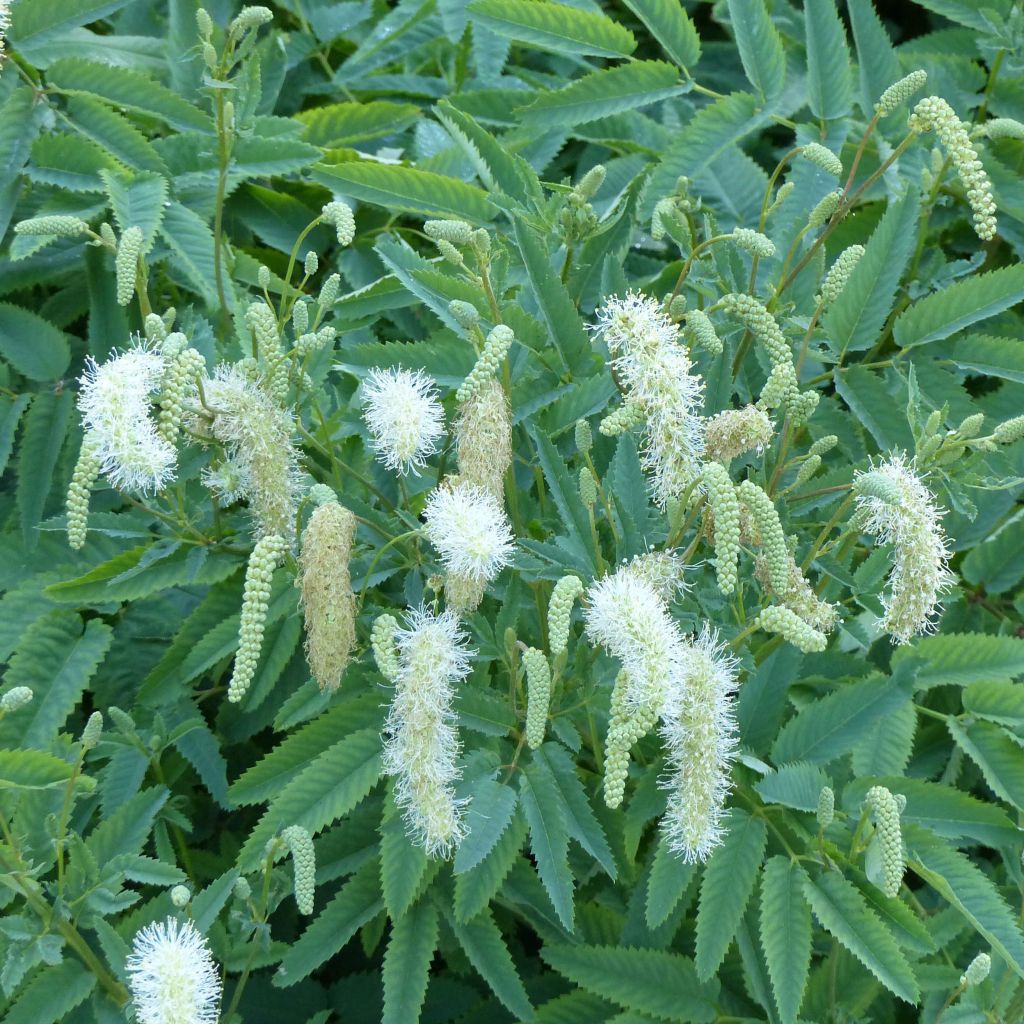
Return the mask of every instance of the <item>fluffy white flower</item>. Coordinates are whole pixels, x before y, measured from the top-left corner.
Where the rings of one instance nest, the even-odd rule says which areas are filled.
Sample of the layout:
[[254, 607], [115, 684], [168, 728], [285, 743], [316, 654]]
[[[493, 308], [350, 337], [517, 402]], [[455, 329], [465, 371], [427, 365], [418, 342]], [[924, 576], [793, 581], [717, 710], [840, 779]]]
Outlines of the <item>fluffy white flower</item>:
[[437, 450], [437, 442], [444, 432], [443, 411], [437, 398], [435, 382], [423, 372], [398, 369], [382, 370], [374, 367], [363, 384], [364, 415], [379, 460], [389, 468], [403, 475], [424, 465], [426, 459]]
[[661, 507], [680, 496], [699, 476], [704, 443], [704, 424], [700, 415], [703, 399], [703, 381], [693, 371], [688, 349], [678, 344], [678, 328], [664, 313], [656, 299], [636, 293], [628, 293], [624, 298], [612, 297], [598, 312], [594, 330], [603, 337], [613, 358], [612, 365], [628, 402], [642, 411], [646, 424], [642, 454], [644, 469], [650, 474], [653, 496]]
[[689, 863], [705, 860], [722, 839], [725, 800], [731, 788], [731, 766], [737, 747], [737, 728], [734, 711], [734, 696], [737, 685], [736, 663], [719, 644], [717, 633], [706, 627], [688, 647], [683, 672], [671, 675], [662, 708], [660, 730], [666, 750], [668, 772], [661, 784], [670, 792], [662, 827], [671, 849]]
[[136, 934], [126, 965], [137, 1021], [141, 1024], [217, 1024], [221, 989], [219, 976], [205, 939], [189, 921], [182, 923], [170, 916], [165, 921], [149, 924]]
[[422, 607], [407, 614], [407, 628], [395, 631], [398, 659], [395, 692], [385, 725], [384, 766], [387, 773], [395, 777], [395, 800], [404, 814], [407, 828], [430, 856], [448, 857], [465, 835], [463, 802], [456, 798], [454, 786], [459, 776], [458, 761], [460, 746], [453, 703], [455, 684], [468, 674], [470, 653], [457, 616], [450, 609], [436, 616]]
[[424, 510], [427, 537], [439, 553], [448, 572], [480, 582], [491, 580], [509, 563], [514, 546], [514, 539], [507, 516], [491, 492], [473, 484], [462, 482], [453, 487], [442, 486], [432, 491]]
[[874, 536], [880, 544], [892, 544], [893, 564], [889, 577], [889, 593], [884, 599], [885, 612], [880, 626], [891, 634], [894, 643], [908, 643], [914, 636], [930, 632], [934, 627], [932, 619], [939, 606], [939, 596], [951, 586], [953, 578], [948, 569], [949, 550], [941, 523], [943, 512], [937, 505], [932, 494], [917, 476], [912, 462], [908, 463], [902, 453], [895, 453], [868, 471], [856, 474], [854, 485], [859, 515], [865, 531]]
[[159, 390], [164, 370], [164, 361], [158, 352], [138, 346], [113, 357], [100, 366], [89, 357], [81, 380], [78, 402], [84, 425], [96, 442], [101, 471], [115, 487], [144, 492], [161, 490], [174, 475], [176, 451], [173, 445], [159, 435], [152, 411], [152, 396]]

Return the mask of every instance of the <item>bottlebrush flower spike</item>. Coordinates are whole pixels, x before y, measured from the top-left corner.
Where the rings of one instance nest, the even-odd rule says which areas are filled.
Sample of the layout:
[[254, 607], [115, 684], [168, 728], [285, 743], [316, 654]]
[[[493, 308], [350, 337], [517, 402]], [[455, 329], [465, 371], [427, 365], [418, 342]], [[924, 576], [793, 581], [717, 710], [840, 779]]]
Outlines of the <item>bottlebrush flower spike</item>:
[[382, 370], [374, 367], [363, 386], [364, 415], [378, 459], [388, 468], [403, 475], [416, 472], [437, 449], [437, 442], [444, 432], [443, 411], [438, 400], [434, 381], [423, 372], [398, 369]]

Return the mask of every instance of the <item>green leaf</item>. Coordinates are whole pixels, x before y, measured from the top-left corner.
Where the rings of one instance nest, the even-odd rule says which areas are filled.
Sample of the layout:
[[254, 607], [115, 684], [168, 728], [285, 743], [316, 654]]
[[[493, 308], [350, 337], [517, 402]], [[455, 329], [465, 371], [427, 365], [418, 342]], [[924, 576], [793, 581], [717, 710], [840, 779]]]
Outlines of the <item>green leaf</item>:
[[436, 948], [438, 935], [438, 920], [436, 908], [428, 900], [422, 900], [402, 918], [394, 923], [383, 963], [383, 987], [384, 1005], [382, 1024], [406, 1024], [418, 1020], [428, 984], [430, 965]]
[[898, 317], [892, 329], [895, 342], [905, 349], [946, 338], [975, 323], [998, 314], [1024, 300], [1024, 265], [1017, 264], [957, 281], [916, 302]]
[[321, 105], [299, 113], [295, 117], [304, 125], [303, 136], [306, 142], [325, 148], [339, 148], [399, 133], [416, 121], [420, 114], [419, 107], [406, 103], [401, 104], [383, 101], [347, 102]]
[[244, 179], [281, 176], [302, 170], [316, 163], [323, 155], [318, 147], [294, 138], [266, 137], [253, 136], [237, 138], [233, 147], [231, 157], [233, 173]]
[[117, 871], [117, 863], [138, 855], [147, 841], [157, 814], [166, 803], [171, 794], [165, 786], [155, 786], [136, 793], [112, 815], [91, 831], [85, 844], [89, 852], [103, 871]]
[[916, 672], [915, 689], [923, 690], [942, 685], [954, 685], [967, 686], [976, 682], [1011, 680], [1024, 673], [1024, 638], [969, 633], [965, 634], [947, 634], [925, 637], [912, 646], [898, 648], [893, 657], [894, 669], [905, 661], [923, 660], [924, 664]]
[[360, 928], [384, 910], [384, 903], [380, 891], [378, 861], [374, 859], [365, 864], [342, 887], [297, 940], [288, 947], [273, 978], [274, 986], [285, 987], [298, 983], [341, 950]]
[[38, 381], [51, 381], [59, 379], [66, 371], [70, 363], [70, 349], [66, 336], [46, 319], [31, 311], [6, 303], [0, 303], [0, 356], [7, 360], [15, 370], [30, 379]]
[[627, 6], [643, 23], [666, 54], [688, 73], [698, 63], [701, 53], [700, 41], [696, 28], [682, 5], [674, 0], [625, 0]]
[[785, 856], [774, 856], [765, 865], [762, 880], [760, 911], [760, 935], [775, 998], [782, 1024], [795, 1024], [809, 974], [812, 945], [812, 936], [810, 910], [803, 894], [806, 875], [802, 868]]
[[40, 48], [46, 43], [60, 38], [73, 29], [102, 19], [128, 5], [133, 0], [63, 0], [59, 5], [47, 0], [21, 0], [11, 12], [10, 43], [31, 59], [33, 49]]
[[540, 953], [546, 963], [573, 983], [628, 1010], [651, 1015], [663, 1020], [688, 1024], [715, 1021], [717, 984], [699, 982], [692, 961], [680, 955], [659, 950], [589, 945], [571, 945], [546, 943]]
[[482, 190], [457, 179], [412, 167], [353, 161], [334, 165], [318, 164], [310, 171], [313, 178], [338, 193], [394, 211], [400, 211], [424, 216], [462, 219], [474, 224], [486, 224], [495, 217], [496, 210]]
[[975, 334], [957, 339], [951, 355], [957, 365], [968, 371], [998, 377], [1020, 383], [1024, 383], [1024, 348], [1018, 339]]
[[17, 499], [23, 538], [28, 548], [34, 549], [38, 540], [36, 529], [41, 519], [52, 484], [58, 457], [63, 446], [73, 400], [71, 392], [66, 390], [61, 393], [41, 392], [35, 396], [25, 416], [18, 456]]
[[1005, 725], [1015, 730], [1020, 730], [1024, 725], [1024, 687], [1006, 682], [978, 682], [966, 688], [962, 695], [963, 708], [982, 718]]
[[518, 793], [511, 787], [486, 776], [477, 780], [470, 791], [470, 802], [466, 818], [467, 832], [456, 853], [453, 868], [455, 874], [459, 875], [472, 869], [485, 859], [499, 841], [511, 822], [518, 802]]
[[986, 15], [990, 12], [995, 15], [1006, 17], [1009, 13], [1010, 3], [1006, 0], [993, 0], [991, 4], [979, 5], [972, 0], [920, 0], [922, 6], [953, 21], [983, 33], [991, 32], [994, 24]]
[[195, 926], [203, 935], [207, 933], [231, 896], [236, 881], [240, 873], [234, 868], [222, 873], [192, 898], [191, 911]]
[[475, 0], [467, 7], [471, 16], [496, 33], [543, 49], [574, 56], [628, 57], [636, 47], [636, 42], [631, 32], [602, 14], [545, 0]]
[[172, 252], [172, 265], [182, 272], [191, 287], [210, 304], [216, 304], [214, 246], [214, 236], [205, 220], [192, 210], [178, 202], [172, 201], [165, 209], [163, 221], [160, 227], [160, 234]]
[[990, 878], [965, 856], [925, 830], [912, 826], [903, 830], [908, 849], [908, 866], [959, 911], [1019, 976], [1024, 977], [1024, 939], [1014, 913], [999, 894]]
[[732, 808], [727, 821], [727, 832], [722, 843], [713, 852], [705, 868], [700, 891], [700, 899], [696, 925], [696, 945], [695, 962], [698, 976], [705, 980], [713, 976], [723, 961], [754, 888], [767, 841], [767, 831], [764, 819], [752, 816], [737, 808]]
[[0, 749], [0, 789], [24, 789], [39, 790], [57, 788], [63, 786], [71, 776], [72, 768], [71, 764], [51, 754], [36, 750], [14, 750]]
[[147, 253], [151, 249], [163, 218], [168, 192], [167, 180], [159, 174], [142, 172], [129, 179], [109, 171], [103, 171], [100, 175], [104, 182], [117, 225], [122, 232], [133, 226], [141, 229], [144, 237], [143, 253]]
[[524, 768], [520, 776], [521, 803], [530, 829], [531, 845], [537, 864], [538, 874], [562, 924], [570, 933], [573, 928], [573, 879], [568, 860], [569, 834], [565, 823], [561, 797], [549, 773], [540, 770], [531, 763]]
[[519, 854], [527, 834], [528, 827], [524, 817], [517, 813], [513, 817], [509, 826], [502, 832], [494, 846], [478, 865], [455, 877], [455, 914], [460, 921], [469, 920], [483, 909], [496, 894], [508, 875]]
[[860, 101], [862, 112], [869, 116], [873, 115], [875, 103], [885, 89], [903, 76], [899, 61], [890, 39], [870, 0], [848, 0], [848, 10], [856, 49], [860, 83]]
[[389, 798], [381, 828], [381, 887], [388, 913], [393, 921], [402, 917], [413, 904], [431, 867], [431, 861], [420, 844], [410, 841], [401, 813], [394, 806], [393, 799]]
[[902, 775], [910, 759], [917, 723], [917, 716], [913, 705], [909, 702], [878, 721], [871, 731], [858, 742], [853, 751], [853, 766], [856, 776], [873, 775]]
[[764, 0], [728, 0], [729, 18], [744, 70], [748, 79], [766, 101], [780, 96], [784, 85], [786, 68], [781, 38], [766, 9]]
[[69, 94], [84, 94], [103, 100], [117, 108], [122, 108], [153, 116], [182, 131], [195, 130], [212, 133], [212, 120], [193, 103], [145, 75], [133, 70], [76, 58], [66, 58], [55, 62], [48, 69], [47, 77], [50, 87]]
[[4, 682], [10, 686], [28, 686], [34, 693], [34, 701], [19, 717], [18, 740], [21, 745], [47, 749], [79, 700], [86, 686], [105, 656], [113, 639], [113, 630], [100, 619], [90, 619], [83, 632], [81, 618], [73, 612], [55, 611], [30, 626], [11, 661]]
[[644, 107], [684, 92], [686, 88], [680, 84], [678, 71], [669, 64], [657, 61], [638, 61], [592, 72], [560, 89], [540, 94], [533, 102], [517, 111], [524, 124], [547, 128], [569, 127], [586, 123], [629, 110]]
[[69, 1014], [89, 996], [96, 984], [96, 976], [84, 968], [77, 959], [69, 957], [53, 967], [47, 967], [35, 975], [7, 1008], [4, 1019], [6, 1024], [57, 1024], [66, 1020]]
[[782, 805], [806, 812], [814, 812], [817, 808], [818, 798], [822, 788], [830, 784], [829, 778], [819, 766], [801, 762], [780, 765], [775, 772], [760, 779], [754, 784], [754, 788], [766, 803]]
[[957, 744], [980, 768], [987, 783], [1000, 798], [1024, 810], [1024, 773], [1020, 770], [1024, 764], [1024, 751], [1019, 741], [1015, 742], [1000, 725], [984, 721], [973, 722], [966, 727], [953, 718], [947, 718], [946, 723], [950, 733]]
[[864, 680], [845, 684], [830, 694], [808, 705], [783, 726], [773, 747], [772, 756], [776, 762], [807, 761], [813, 764], [826, 764], [848, 752], [883, 717], [894, 713], [909, 702], [913, 673], [907, 671], [887, 677], [876, 674]]
[[505, 942], [489, 911], [484, 911], [469, 921], [462, 923], [450, 918], [450, 923], [458, 941], [470, 962], [505, 1007], [519, 1020], [532, 1020], [533, 1009]]
[[[0, 397], [0, 476], [5, 471], [14, 447], [14, 439], [18, 425], [33, 396], [29, 393], [23, 393], [14, 398]], [[0, 653], [0, 660], [7, 655]]]
[[657, 929], [669, 919], [679, 901], [687, 891], [696, 874], [696, 865], [687, 863], [670, 849], [669, 845], [662, 834], [658, 840], [648, 879], [645, 908], [645, 919], [650, 930]]
[[807, 89], [809, 106], [815, 117], [826, 120], [838, 119], [850, 113], [852, 105], [852, 84], [850, 72], [850, 60], [844, 29], [834, 0], [805, 0], [804, 7], [808, 70]]
[[81, 94], [69, 98], [68, 109], [74, 123], [82, 133], [122, 163], [135, 170], [145, 170], [167, 175], [168, 170], [163, 160], [149, 141], [126, 117], [103, 102]]
[[860, 351], [872, 348], [878, 340], [878, 334], [891, 310], [900, 285], [900, 280], [914, 249], [919, 208], [919, 193], [910, 188], [901, 199], [889, 205], [866, 245], [864, 254], [857, 263], [845, 287], [825, 315], [824, 322], [831, 346], [834, 352]]
[[833, 871], [827, 871], [813, 879], [804, 874], [802, 881], [804, 894], [819, 922], [869, 970], [887, 988], [906, 1002], [915, 1003], [919, 1000], [919, 986], [911, 968], [892, 936], [855, 886]]

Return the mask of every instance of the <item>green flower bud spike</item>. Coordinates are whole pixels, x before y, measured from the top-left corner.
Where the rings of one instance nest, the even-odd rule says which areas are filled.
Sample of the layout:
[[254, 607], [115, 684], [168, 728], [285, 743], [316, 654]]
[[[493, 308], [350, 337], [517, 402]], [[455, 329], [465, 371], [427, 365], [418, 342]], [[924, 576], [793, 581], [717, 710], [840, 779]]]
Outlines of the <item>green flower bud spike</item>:
[[396, 634], [399, 628], [397, 620], [392, 614], [381, 614], [375, 619], [371, 633], [371, 646], [378, 669], [387, 681], [391, 683], [395, 682], [399, 673], [399, 657], [396, 642]]
[[883, 891], [890, 899], [898, 896], [905, 868], [900, 823], [900, 814], [896, 800], [888, 789], [876, 785], [867, 792], [866, 802], [873, 812], [876, 826], [876, 836], [878, 841], [883, 879]]
[[509, 350], [514, 339], [514, 334], [509, 327], [500, 324], [492, 328], [485, 341], [484, 347], [473, 368], [456, 393], [456, 398], [459, 403], [463, 403], [478, 391], [485, 380], [492, 377], [496, 374]]
[[124, 306], [131, 302], [135, 292], [138, 263], [142, 250], [144, 239], [142, 229], [133, 226], [124, 231], [119, 242], [115, 258], [116, 288], [116, 296], [118, 304]]
[[101, 712], [96, 711], [91, 714], [81, 735], [80, 741], [83, 751], [87, 751], [93, 749], [99, 742], [102, 736], [103, 724], [103, 717]]
[[33, 697], [33, 692], [28, 686], [16, 686], [4, 694], [0, 699], [0, 714], [7, 714], [15, 712], [24, 707], [32, 701]]
[[282, 831], [281, 838], [285, 842], [292, 857], [294, 872], [294, 890], [296, 905], [300, 913], [307, 915], [313, 914], [315, 889], [315, 853], [310, 833], [303, 827], [293, 824]]
[[549, 711], [552, 679], [549, 664], [543, 652], [531, 647], [522, 652], [522, 659], [526, 671], [527, 687], [527, 714], [525, 731], [527, 742], [531, 749], [536, 749], [543, 743]]
[[99, 475], [100, 465], [99, 445], [91, 433], [84, 436], [67, 495], [67, 529], [69, 545], [73, 550], [80, 550], [84, 545], [87, 534], [89, 499], [92, 487]]
[[187, 886], [183, 885], [175, 885], [170, 892], [170, 898], [173, 905], [176, 909], [183, 909], [187, 906], [191, 899], [191, 893]]
[[549, 648], [553, 658], [567, 651], [570, 629], [573, 604], [584, 592], [584, 585], [578, 577], [570, 575], [561, 578], [553, 588], [548, 607], [548, 630]]
[[972, 987], [982, 984], [989, 975], [991, 968], [991, 959], [988, 953], [981, 952], [973, 959], [960, 980], [961, 986]]
[[927, 81], [927, 72], [923, 70], [916, 70], [889, 86], [882, 94], [875, 106], [875, 112], [880, 117], [887, 116], [908, 99], [923, 88]]
[[824, 786], [819, 794], [816, 814], [819, 826], [822, 831], [828, 828], [834, 819], [835, 799], [834, 793], [830, 786]]
[[760, 612], [756, 620], [757, 627], [767, 632], [777, 633], [800, 650], [806, 653], [823, 651], [827, 645], [827, 636], [809, 625], [794, 612], [788, 608], [781, 606], [769, 606]]
[[726, 597], [734, 592], [738, 581], [738, 562], [740, 543], [740, 503], [734, 486], [725, 467], [717, 462], [709, 462], [704, 466], [703, 481], [709, 506], [714, 518], [714, 528], [715, 564], [719, 589]]

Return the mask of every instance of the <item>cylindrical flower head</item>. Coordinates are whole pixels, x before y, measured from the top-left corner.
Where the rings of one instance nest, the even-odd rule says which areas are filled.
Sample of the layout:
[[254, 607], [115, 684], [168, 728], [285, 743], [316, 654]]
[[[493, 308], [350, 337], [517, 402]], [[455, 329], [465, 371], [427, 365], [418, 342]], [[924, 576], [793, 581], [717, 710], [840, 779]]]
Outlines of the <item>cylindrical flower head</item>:
[[715, 564], [719, 588], [723, 595], [733, 594], [738, 582], [738, 561], [740, 545], [740, 503], [734, 486], [727, 470], [718, 462], [709, 462], [704, 467], [703, 480], [709, 506], [714, 516], [714, 528]]
[[514, 547], [514, 539], [508, 519], [492, 493], [473, 484], [461, 482], [453, 487], [443, 486], [436, 488], [429, 497], [423, 515], [427, 537], [436, 549], [448, 573], [482, 582], [490, 581], [509, 563]]
[[348, 246], [353, 240], [355, 233], [355, 224], [353, 212], [347, 204], [341, 201], [332, 201], [324, 206], [321, 215], [325, 223], [332, 225], [336, 231], [338, 244], [342, 246]]
[[836, 606], [818, 597], [790, 552], [788, 556], [789, 571], [787, 585], [783, 590], [776, 590], [763, 552], [755, 555], [755, 576], [769, 594], [783, 606], [796, 614], [809, 626], [822, 633], [830, 633], [839, 620], [838, 610]]
[[0, 712], [5, 714], [14, 712], [25, 706], [33, 700], [33, 692], [28, 686], [16, 686], [5, 693], [0, 699]]
[[236, 38], [248, 31], [257, 29], [261, 26], [273, 20], [273, 12], [265, 6], [245, 6], [232, 21], [229, 26], [229, 35]]
[[717, 633], [706, 627], [688, 647], [682, 673], [673, 676], [661, 714], [660, 730], [666, 750], [667, 772], [662, 784], [669, 794], [667, 808], [661, 826], [670, 848], [687, 863], [704, 862], [722, 839], [725, 801], [731, 788], [731, 767], [737, 746], [737, 727], [734, 708], [734, 696], [737, 686], [737, 664], [719, 644]]
[[101, 462], [100, 447], [91, 432], [87, 432], [84, 436], [69, 488], [66, 502], [67, 516], [67, 529], [69, 544], [72, 549], [79, 550], [84, 546], [87, 534], [87, 523], [90, 492], [99, 474]]
[[172, 916], [163, 921], [150, 924], [136, 934], [125, 965], [138, 1024], [218, 1024], [221, 990], [220, 977], [205, 939], [190, 921], [180, 922]]
[[14, 233], [20, 235], [50, 235], [58, 237], [75, 237], [89, 232], [89, 225], [79, 217], [56, 215], [52, 215], [26, 219], [15, 224]]
[[758, 534], [758, 541], [761, 546], [772, 588], [777, 592], [784, 592], [789, 584], [789, 551], [778, 513], [772, 500], [761, 487], [749, 480], [744, 480], [737, 489], [738, 495], [745, 508], [749, 511]]
[[380, 615], [375, 619], [371, 632], [371, 647], [378, 669], [388, 682], [395, 683], [398, 677], [400, 666], [396, 638], [399, 627], [396, 617], [386, 613]]
[[188, 887], [184, 885], [174, 885], [170, 891], [170, 896], [173, 906], [178, 909], [183, 909], [187, 906], [191, 899], [191, 893]]
[[597, 485], [593, 474], [588, 466], [584, 466], [579, 469], [578, 484], [578, 488], [581, 500], [586, 508], [592, 508], [595, 504], [597, 500]]
[[90, 716], [81, 734], [80, 742], [83, 750], [86, 751], [90, 750], [98, 744], [102, 736], [103, 724], [103, 718], [102, 713], [98, 711], [94, 711]]
[[300, 588], [305, 620], [305, 647], [308, 664], [322, 692], [337, 691], [355, 645], [355, 599], [351, 584], [349, 564], [356, 523], [354, 515], [335, 501], [327, 501], [315, 509], [302, 535], [297, 584]]
[[982, 984], [989, 975], [991, 968], [991, 959], [989, 954], [982, 952], [973, 959], [960, 980], [963, 986], [972, 987]]
[[603, 787], [605, 804], [612, 809], [619, 807], [623, 800], [630, 759], [631, 748], [651, 730], [657, 720], [657, 711], [651, 707], [636, 707], [630, 704], [627, 698], [632, 689], [627, 671], [621, 670], [617, 676], [610, 703], [609, 725], [605, 745], [605, 755]]
[[442, 240], [454, 245], [467, 245], [472, 241], [473, 233], [471, 225], [464, 221], [458, 220], [427, 220], [424, 224], [424, 232], [435, 241]]
[[822, 226], [829, 221], [838, 208], [842, 198], [842, 190], [836, 190], [825, 195], [812, 210], [808, 218], [808, 227], [813, 230]]
[[1024, 439], [1024, 414], [998, 424], [993, 431], [993, 441], [1002, 444], [1009, 444]]
[[800, 155], [811, 163], [837, 178], [842, 175], [843, 169], [841, 161], [832, 151], [817, 143], [810, 143], [802, 147]]
[[883, 879], [883, 892], [890, 898], [896, 897], [899, 893], [905, 868], [900, 822], [900, 812], [892, 793], [884, 787], [875, 786], [868, 791], [866, 799], [874, 814], [876, 827], [876, 837], [878, 842]]
[[706, 446], [706, 457], [710, 460], [727, 464], [734, 458], [749, 451], [759, 452], [771, 441], [773, 434], [772, 424], [765, 412], [753, 405], [748, 405], [738, 409], [727, 409], [710, 418], [707, 424], [705, 436]]
[[829, 305], [835, 302], [846, 286], [855, 267], [866, 251], [862, 245], [856, 244], [848, 247], [839, 255], [828, 273], [822, 285], [821, 298], [823, 304]]
[[261, 300], [249, 305], [245, 315], [246, 322], [252, 333], [256, 343], [256, 352], [267, 390], [276, 401], [283, 402], [288, 383], [287, 364], [275, 313], [265, 301]]
[[291, 439], [295, 427], [291, 416], [277, 405], [264, 389], [249, 379], [242, 368], [221, 365], [212, 378], [204, 382], [205, 403], [216, 414], [208, 430], [228, 451], [235, 488], [224, 496], [230, 501], [240, 496], [249, 500], [260, 535], [277, 534], [286, 537], [293, 536], [299, 488], [298, 456]]
[[923, 88], [927, 80], [927, 72], [923, 70], [916, 70], [889, 86], [883, 93], [875, 105], [875, 111], [881, 118], [891, 113], [911, 96]]
[[571, 621], [572, 609], [575, 602], [583, 593], [584, 585], [578, 577], [570, 575], [558, 580], [552, 591], [548, 607], [548, 635], [550, 652], [554, 658], [567, 650]]
[[472, 396], [460, 405], [456, 429], [458, 468], [460, 479], [485, 489], [501, 502], [504, 492], [504, 477], [512, 462], [511, 435], [511, 413], [502, 386], [492, 378], [482, 383]]
[[[885, 610], [880, 626], [890, 634], [895, 643], [908, 643], [914, 636], [931, 631], [940, 596], [951, 586], [953, 578], [948, 569], [949, 552], [941, 522], [942, 513], [930, 492], [901, 454], [894, 454], [868, 472], [856, 474], [854, 484], [858, 511], [865, 531], [879, 543], [893, 545], [893, 566], [889, 576], [889, 592], [884, 600]], [[882, 487], [869, 483], [873, 477]], [[888, 492], [886, 497], [878, 497], [882, 490]]]
[[783, 606], [769, 606], [759, 613], [756, 620], [757, 627], [768, 632], [776, 633], [805, 653], [823, 651], [827, 645], [827, 639], [825, 635], [809, 625], [793, 611]]
[[187, 344], [171, 354], [166, 350], [171, 339], [179, 338], [184, 342], [184, 335], [172, 334], [163, 343], [165, 366], [161, 389], [157, 427], [161, 437], [172, 444], [176, 441], [182, 422], [186, 401], [195, 390], [195, 383], [205, 371], [205, 362], [202, 354], [195, 349], [188, 348]]
[[1024, 140], [1024, 123], [1011, 118], [995, 118], [985, 122], [981, 127], [984, 135], [991, 139], [1009, 139]]
[[584, 455], [592, 449], [593, 445], [593, 437], [591, 427], [589, 422], [586, 418], [577, 420], [574, 430], [574, 440], [578, 451]]
[[313, 914], [315, 889], [315, 851], [310, 833], [303, 826], [293, 825], [282, 830], [281, 836], [288, 848], [293, 860], [294, 878], [294, 893], [297, 907], [300, 913], [307, 915]]
[[543, 652], [531, 647], [523, 651], [522, 658], [526, 672], [527, 686], [527, 713], [525, 729], [527, 742], [531, 749], [535, 749], [543, 744], [549, 711], [552, 679], [549, 664]]
[[117, 303], [123, 306], [130, 302], [135, 292], [138, 263], [145, 236], [140, 228], [133, 226], [125, 230], [120, 239], [115, 257], [116, 291]]
[[417, 471], [437, 449], [437, 442], [444, 432], [443, 411], [438, 400], [434, 381], [422, 371], [413, 372], [401, 369], [382, 370], [373, 368], [363, 385], [364, 415], [378, 460], [388, 468], [402, 475]]
[[646, 423], [642, 455], [643, 468], [650, 475], [653, 498], [662, 509], [671, 501], [679, 498], [698, 477], [704, 448], [704, 426], [700, 411], [703, 403], [703, 380], [693, 372], [688, 350], [678, 343], [678, 328], [666, 315], [656, 299], [636, 293], [629, 293], [623, 298], [612, 297], [600, 311], [594, 330], [603, 337], [613, 358], [613, 366], [626, 393], [626, 403], [641, 411]]
[[387, 773], [396, 777], [395, 798], [410, 832], [430, 856], [448, 857], [460, 843], [465, 831], [463, 803], [456, 798], [454, 786], [459, 776], [458, 760], [460, 748], [453, 702], [455, 685], [468, 674], [470, 653], [465, 644], [465, 636], [454, 613], [448, 610], [437, 616], [423, 608], [408, 613], [407, 627], [396, 634], [400, 663], [385, 729], [384, 766]]
[[947, 101], [932, 95], [918, 102], [910, 119], [910, 128], [916, 132], [934, 130], [957, 170], [965, 190], [973, 215], [975, 230], [981, 240], [989, 240], [995, 236], [997, 226], [995, 216], [996, 208], [989, 178], [971, 142], [968, 126], [961, 122]]
[[816, 814], [820, 830], [826, 830], [834, 819], [835, 800], [834, 791], [828, 786], [824, 786], [821, 790], [819, 794]]
[[652, 587], [663, 601], [669, 602], [681, 591], [685, 590], [684, 574], [686, 567], [680, 555], [675, 550], [650, 550], [633, 557], [620, 571], [631, 574]]
[[100, 460], [100, 470], [114, 487], [146, 493], [160, 490], [173, 478], [176, 460], [176, 449], [159, 434], [152, 415], [151, 398], [159, 390], [165, 363], [157, 352], [139, 346], [114, 356], [101, 366], [87, 358], [85, 372], [81, 378], [78, 404], [85, 428], [91, 436]]
[[628, 400], [603, 418], [599, 425], [599, 431], [602, 435], [611, 437], [618, 436], [622, 434], [643, 422], [645, 418], [644, 411], [638, 402]]
[[753, 255], [763, 258], [769, 258], [775, 255], [776, 247], [767, 236], [757, 231], [746, 228], [735, 228], [732, 233], [732, 237], [739, 248]]
[[487, 381], [493, 378], [499, 369], [514, 339], [514, 335], [511, 329], [505, 325], [499, 323], [488, 334], [482, 351], [470, 373], [460, 386], [456, 394], [457, 401], [462, 403], [466, 401]]

